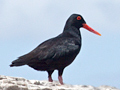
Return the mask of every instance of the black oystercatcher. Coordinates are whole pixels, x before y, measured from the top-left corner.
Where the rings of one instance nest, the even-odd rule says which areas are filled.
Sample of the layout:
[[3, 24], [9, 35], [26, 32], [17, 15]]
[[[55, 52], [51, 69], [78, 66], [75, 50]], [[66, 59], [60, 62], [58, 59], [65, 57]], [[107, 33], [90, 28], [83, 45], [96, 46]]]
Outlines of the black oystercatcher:
[[24, 55], [20, 57], [16, 60], [12, 62], [11, 67], [16, 66], [28, 65], [36, 70], [41, 71], [47, 71], [48, 73], [48, 79], [51, 83], [53, 81], [51, 76], [54, 71], [54, 70], [58, 70], [58, 78], [60, 83], [63, 84], [62, 74], [65, 67], [71, 64], [79, 52], [81, 47], [81, 35], [79, 29], [82, 27], [100, 36], [101, 36], [101, 34], [94, 30], [86, 24], [86, 23], [82, 16], [77, 14], [72, 14], [68, 19], [65, 25], [63, 32], [59, 35], [58, 36], [45, 41], [45, 42], [42, 43], [32, 51], [27, 54]]

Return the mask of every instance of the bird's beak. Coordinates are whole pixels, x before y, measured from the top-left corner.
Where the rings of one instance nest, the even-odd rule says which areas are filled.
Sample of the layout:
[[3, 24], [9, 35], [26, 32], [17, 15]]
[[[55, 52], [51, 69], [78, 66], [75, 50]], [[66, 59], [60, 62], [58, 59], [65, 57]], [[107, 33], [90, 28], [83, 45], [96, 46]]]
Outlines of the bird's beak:
[[84, 28], [90, 31], [91, 32], [92, 32], [100, 36], [101, 36], [101, 34], [93, 29], [91, 27], [84, 23], [83, 25], [83, 29]]

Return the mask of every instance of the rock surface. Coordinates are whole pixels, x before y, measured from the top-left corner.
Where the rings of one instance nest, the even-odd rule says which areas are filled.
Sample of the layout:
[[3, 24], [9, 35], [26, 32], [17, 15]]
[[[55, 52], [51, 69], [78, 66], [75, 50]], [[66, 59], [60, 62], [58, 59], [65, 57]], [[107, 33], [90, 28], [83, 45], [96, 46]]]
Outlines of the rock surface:
[[70, 85], [64, 84], [66, 85], [60, 85], [58, 81], [55, 81], [51, 83], [52, 82], [44, 81], [32, 80], [28, 80], [23, 78], [17, 77], [12, 77], [0, 75], [0, 90], [120, 90], [120, 89], [114, 88], [116, 87], [104, 86], [96, 87], [84, 85]]

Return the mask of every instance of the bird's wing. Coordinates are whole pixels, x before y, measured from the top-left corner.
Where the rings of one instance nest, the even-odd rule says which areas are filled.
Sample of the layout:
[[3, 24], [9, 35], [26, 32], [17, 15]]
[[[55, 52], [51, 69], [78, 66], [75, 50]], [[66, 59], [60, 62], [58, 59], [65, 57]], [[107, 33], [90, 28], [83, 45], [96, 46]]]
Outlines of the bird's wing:
[[56, 59], [60, 57], [64, 57], [62, 56], [73, 54], [77, 51], [79, 51], [80, 46], [77, 41], [78, 40], [75, 40], [71, 38], [72, 39], [65, 39], [67, 38], [62, 39], [64, 38], [60, 38], [57, 40], [58, 39], [53, 39], [42, 44], [35, 49], [39, 49], [39, 53], [35, 54], [37, 55], [35, 56], [39, 58], [39, 60], [52, 60]]
[[78, 42], [77, 41], [77, 40], [71, 38], [71, 39], [66, 38], [62, 38], [56, 39], [58, 38], [54, 38], [50, 39], [44, 42], [34, 49], [34, 50], [27, 54], [20, 57], [18, 58], [21, 59], [22, 59], [26, 61], [27, 62], [28, 62], [34, 59], [34, 60], [38, 60], [41, 61], [41, 60], [46, 62], [47, 63], [51, 62], [51, 61], [60, 57], [64, 57], [63, 56], [75, 53], [77, 51], [79, 51], [80, 46]]

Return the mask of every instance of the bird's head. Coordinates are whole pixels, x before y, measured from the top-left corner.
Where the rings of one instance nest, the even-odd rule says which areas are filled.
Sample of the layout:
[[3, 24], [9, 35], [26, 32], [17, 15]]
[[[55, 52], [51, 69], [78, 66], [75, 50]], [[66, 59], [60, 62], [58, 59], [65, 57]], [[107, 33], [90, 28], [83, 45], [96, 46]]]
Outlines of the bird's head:
[[72, 14], [68, 19], [66, 23], [66, 25], [67, 27], [72, 26], [77, 28], [78, 29], [82, 27], [88, 30], [89, 31], [94, 33], [100, 36], [102, 35], [87, 25], [85, 21], [81, 15], [77, 14]]

